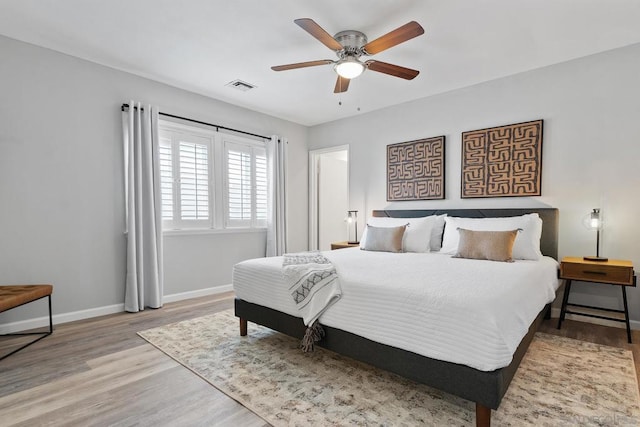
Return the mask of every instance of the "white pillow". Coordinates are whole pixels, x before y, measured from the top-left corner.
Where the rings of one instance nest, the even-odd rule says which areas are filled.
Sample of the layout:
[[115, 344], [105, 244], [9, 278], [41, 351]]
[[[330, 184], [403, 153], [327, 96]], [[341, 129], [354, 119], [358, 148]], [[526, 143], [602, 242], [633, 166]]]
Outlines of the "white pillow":
[[[431, 247], [430, 244], [433, 226], [436, 222], [436, 216], [429, 216], [418, 218], [400, 218], [378, 217], [372, 217], [367, 221], [367, 225], [374, 227], [395, 227], [409, 224], [404, 234], [403, 247], [403, 252], [429, 252]], [[365, 248], [367, 233], [366, 226], [360, 242], [360, 249]]]
[[445, 217], [447, 217], [447, 214], [443, 214], [441, 215], [435, 216], [435, 221], [432, 230], [430, 245], [431, 251], [436, 252], [440, 250], [442, 246], [442, 242], [445, 225]]
[[537, 213], [533, 213], [515, 217], [491, 218], [468, 218], [448, 217], [444, 218], [446, 222], [442, 246], [439, 252], [449, 254], [457, 254], [460, 236], [457, 229], [460, 228], [477, 231], [505, 231], [517, 229], [521, 229], [516, 238], [513, 248], [513, 259], [534, 260], [539, 260], [542, 256], [540, 249], [540, 241], [542, 230], [542, 222]]

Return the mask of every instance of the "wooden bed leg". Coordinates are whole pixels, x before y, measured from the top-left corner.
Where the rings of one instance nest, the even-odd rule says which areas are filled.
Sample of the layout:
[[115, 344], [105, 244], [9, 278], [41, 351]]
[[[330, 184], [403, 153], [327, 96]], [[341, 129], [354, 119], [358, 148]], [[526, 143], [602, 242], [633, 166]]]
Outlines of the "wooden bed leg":
[[476, 402], [476, 427], [490, 427], [491, 423], [491, 409]]
[[247, 334], [247, 320], [244, 318], [239, 317], [240, 331], [240, 335], [242, 336], [246, 336]]

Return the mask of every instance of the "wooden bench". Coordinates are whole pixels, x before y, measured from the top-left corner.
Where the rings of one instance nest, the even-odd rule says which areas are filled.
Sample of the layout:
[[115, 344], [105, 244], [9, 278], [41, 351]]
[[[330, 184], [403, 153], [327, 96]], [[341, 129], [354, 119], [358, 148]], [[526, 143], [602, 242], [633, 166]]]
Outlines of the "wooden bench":
[[36, 285], [18, 285], [0, 286], [0, 313], [46, 297], [48, 297], [49, 317], [49, 330], [45, 332], [34, 332], [16, 333], [0, 334], [0, 336], [12, 336], [39, 335], [39, 337], [1, 357], [0, 361], [11, 355], [31, 345], [47, 336], [52, 334], [53, 330], [51, 303], [51, 297], [53, 286], [49, 284], [38, 284]]

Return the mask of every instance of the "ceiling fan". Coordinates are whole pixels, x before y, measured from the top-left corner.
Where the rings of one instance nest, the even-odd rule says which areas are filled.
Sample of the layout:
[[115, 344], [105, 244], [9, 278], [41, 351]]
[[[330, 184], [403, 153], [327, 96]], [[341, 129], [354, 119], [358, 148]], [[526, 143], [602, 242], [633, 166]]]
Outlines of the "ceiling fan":
[[361, 61], [361, 56], [368, 56], [376, 54], [413, 38], [423, 34], [424, 30], [417, 22], [412, 21], [368, 43], [366, 35], [360, 31], [348, 30], [339, 32], [333, 37], [314, 21], [310, 17], [293, 20], [299, 26], [337, 54], [339, 60], [320, 60], [289, 64], [270, 67], [275, 71], [281, 71], [323, 65], [334, 64], [334, 69], [338, 75], [335, 87], [334, 93], [346, 92], [351, 79], [358, 77], [366, 69], [409, 80], [413, 79], [418, 75], [419, 71], [380, 61], [373, 60]]

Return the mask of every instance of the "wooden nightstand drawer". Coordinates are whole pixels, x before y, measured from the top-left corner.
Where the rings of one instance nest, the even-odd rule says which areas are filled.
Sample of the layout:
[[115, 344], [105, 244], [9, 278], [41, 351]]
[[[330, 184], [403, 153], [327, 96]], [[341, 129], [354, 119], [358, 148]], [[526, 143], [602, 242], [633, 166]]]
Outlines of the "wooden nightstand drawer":
[[560, 278], [567, 279], [625, 285], [634, 286], [634, 273], [633, 266], [620, 263], [613, 261], [603, 263], [582, 261], [578, 262], [569, 262], [562, 260], [560, 272]]

